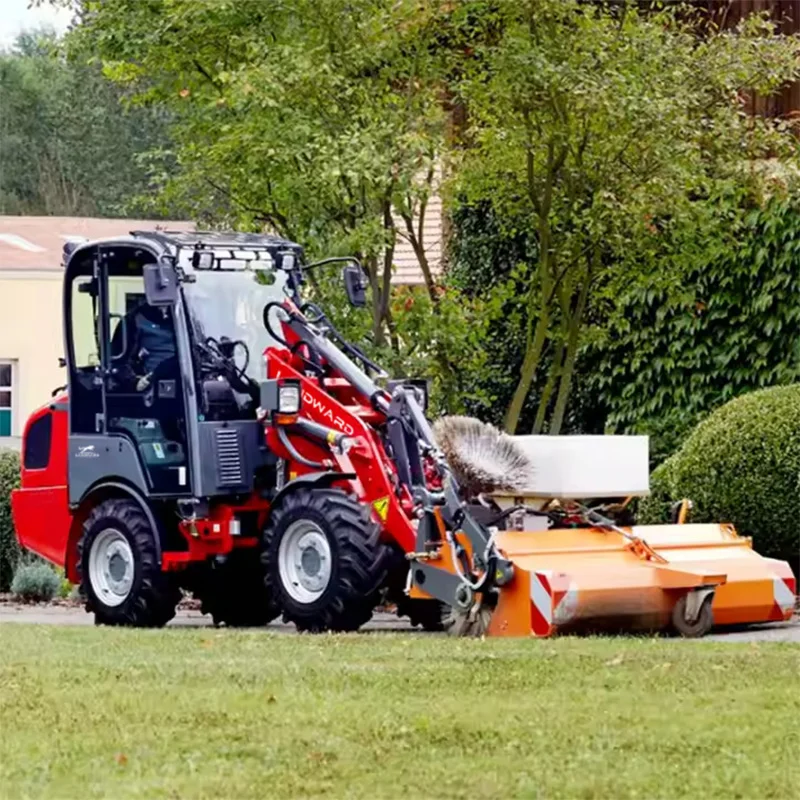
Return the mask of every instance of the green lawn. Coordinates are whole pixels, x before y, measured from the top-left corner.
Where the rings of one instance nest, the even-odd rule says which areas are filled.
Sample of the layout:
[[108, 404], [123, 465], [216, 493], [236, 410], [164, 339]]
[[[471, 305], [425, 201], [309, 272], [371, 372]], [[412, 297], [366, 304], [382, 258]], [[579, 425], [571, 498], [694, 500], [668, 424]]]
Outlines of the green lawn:
[[141, 631], [0, 624], [0, 798], [249, 798], [292, 797], [435, 798], [446, 797], [683, 798], [800, 798], [800, 647], [788, 644], [723, 644], [651, 639], [461, 640], [421, 635], [372, 634], [316, 637], [206, 629]]

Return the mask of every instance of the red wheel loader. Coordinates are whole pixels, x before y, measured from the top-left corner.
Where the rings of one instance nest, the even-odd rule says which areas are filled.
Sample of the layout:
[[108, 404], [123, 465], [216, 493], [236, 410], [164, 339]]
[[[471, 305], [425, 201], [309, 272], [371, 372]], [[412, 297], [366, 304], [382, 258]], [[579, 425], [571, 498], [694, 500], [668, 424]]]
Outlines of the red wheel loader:
[[[337, 258], [307, 265], [301, 246], [276, 237], [236, 233], [133, 232], [127, 237], [65, 246], [64, 341], [67, 385], [29, 419], [24, 432], [21, 487], [11, 498], [20, 545], [64, 568], [100, 624], [161, 626], [172, 618], [182, 591], [192, 592], [218, 624], [261, 625], [280, 615], [304, 631], [354, 631], [369, 619], [377, 603], [391, 602], [416, 625], [468, 634], [548, 636], [560, 630], [673, 627], [686, 635], [701, 635], [714, 624], [762, 622], [790, 617], [796, 587], [786, 564], [761, 558], [730, 527], [681, 525], [647, 528], [623, 527], [606, 512], [569, 501], [531, 505], [532, 462], [512, 439], [474, 420], [445, 419], [434, 430], [426, 417], [425, 381], [389, 379], [358, 346], [343, 339], [320, 308], [301, 299], [307, 270], [343, 262], [344, 289], [354, 306], [364, 305], [365, 281], [357, 261]], [[538, 530], [520, 531], [508, 522], [518, 513], [545, 520]]]

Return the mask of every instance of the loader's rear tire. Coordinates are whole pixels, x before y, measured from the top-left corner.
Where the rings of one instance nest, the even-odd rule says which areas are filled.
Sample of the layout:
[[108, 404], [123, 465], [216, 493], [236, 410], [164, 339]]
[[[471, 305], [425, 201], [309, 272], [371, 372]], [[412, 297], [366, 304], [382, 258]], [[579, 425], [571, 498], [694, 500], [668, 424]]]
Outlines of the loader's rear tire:
[[355, 631], [370, 619], [389, 566], [389, 548], [380, 542], [380, 528], [371, 520], [370, 509], [338, 489], [315, 489], [299, 488], [284, 497], [272, 511], [263, 539], [262, 559], [267, 589], [282, 612], [285, 621], [294, 623], [299, 631]]
[[177, 604], [181, 596], [180, 590], [170, 577], [162, 573], [158, 561], [156, 539], [157, 535], [140, 505], [133, 500], [110, 499], [101, 503], [91, 511], [83, 525], [83, 533], [78, 545], [77, 569], [86, 603], [86, 611], [94, 612], [96, 624], [142, 627], [161, 627], [174, 617]]
[[398, 617], [408, 617], [410, 624], [414, 627], [421, 627], [424, 631], [435, 632], [441, 632], [445, 630], [447, 621], [451, 615], [450, 607], [438, 600], [411, 598], [404, 596], [397, 599], [396, 605]]
[[672, 626], [677, 633], [686, 638], [698, 638], [707, 634], [712, 628], [714, 623], [712, 607], [713, 599], [713, 594], [704, 598], [695, 621], [690, 623], [685, 617], [686, 613], [687, 595], [683, 595], [674, 606], [671, 618]]
[[210, 565], [194, 595], [201, 600], [201, 612], [211, 616], [215, 625], [225, 625], [229, 627], [262, 627], [279, 615], [266, 588], [258, 552], [247, 549], [232, 552], [224, 563]]

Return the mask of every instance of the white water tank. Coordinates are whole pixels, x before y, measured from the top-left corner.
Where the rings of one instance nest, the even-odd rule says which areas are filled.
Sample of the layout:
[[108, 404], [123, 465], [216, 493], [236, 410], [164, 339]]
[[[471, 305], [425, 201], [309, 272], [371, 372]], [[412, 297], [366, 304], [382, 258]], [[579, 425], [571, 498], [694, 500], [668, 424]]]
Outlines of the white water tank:
[[533, 484], [520, 496], [559, 499], [624, 498], [649, 494], [649, 437], [629, 435], [604, 435], [538, 436], [512, 436], [515, 443], [533, 463], [535, 470]]

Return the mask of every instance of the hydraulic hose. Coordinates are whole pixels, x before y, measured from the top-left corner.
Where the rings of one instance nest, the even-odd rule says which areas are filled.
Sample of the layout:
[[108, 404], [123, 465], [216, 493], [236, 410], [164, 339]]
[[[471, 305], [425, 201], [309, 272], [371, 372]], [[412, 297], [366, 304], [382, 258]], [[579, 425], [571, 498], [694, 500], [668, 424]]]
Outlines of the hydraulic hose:
[[271, 324], [269, 315], [271, 310], [276, 307], [288, 315], [287, 311], [281, 302], [277, 301], [269, 301], [264, 307], [262, 314], [263, 323], [270, 336], [278, 342], [288, 348], [291, 346], [289, 344], [282, 335], [278, 334], [273, 328]]
[[300, 319], [293, 319], [291, 325], [294, 331], [302, 338], [309, 342], [325, 360], [335, 368], [344, 378], [348, 380], [361, 395], [367, 398], [382, 411], [388, 411], [388, 402], [385, 398], [384, 393], [366, 373], [362, 371], [359, 367], [330, 341]]
[[289, 453], [292, 459], [306, 466], [316, 469], [326, 469], [329, 467], [323, 462], [316, 462], [303, 456], [296, 449], [288, 437], [283, 427], [278, 426], [277, 431], [278, 437], [281, 442]]

